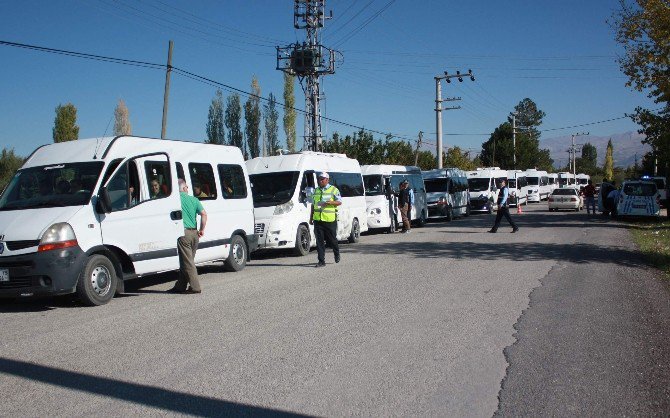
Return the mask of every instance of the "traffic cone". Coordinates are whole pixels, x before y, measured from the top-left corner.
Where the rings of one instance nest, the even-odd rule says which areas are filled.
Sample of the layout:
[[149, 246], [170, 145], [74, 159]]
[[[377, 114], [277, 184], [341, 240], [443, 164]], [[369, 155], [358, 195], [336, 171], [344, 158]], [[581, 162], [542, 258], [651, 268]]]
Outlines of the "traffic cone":
[[517, 214], [523, 214], [523, 212], [521, 206], [522, 206], [520, 202], [519, 201], [518, 199], [517, 202]]

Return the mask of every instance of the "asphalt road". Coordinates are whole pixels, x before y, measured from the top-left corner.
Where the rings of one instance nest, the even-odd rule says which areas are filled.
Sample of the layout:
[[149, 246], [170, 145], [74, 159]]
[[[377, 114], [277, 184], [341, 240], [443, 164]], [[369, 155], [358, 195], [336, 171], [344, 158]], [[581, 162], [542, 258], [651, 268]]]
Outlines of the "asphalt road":
[[363, 236], [359, 244], [342, 244], [342, 263], [333, 264], [332, 252], [327, 255], [327, 268], [315, 269], [316, 253], [300, 258], [272, 252], [258, 255], [243, 272], [225, 274], [217, 264], [199, 268], [204, 293], [197, 295], [176, 295], [164, 293], [173, 284], [173, 274], [128, 283], [129, 293], [102, 307], [83, 308], [67, 298], [0, 302], [0, 416], [254, 415], [479, 416], [667, 416], [670, 412], [670, 295], [668, 283], [639, 256], [624, 225], [582, 213], [548, 213], [544, 204], [529, 206], [524, 215], [513, 215], [522, 229], [516, 235], [505, 225], [495, 234], [486, 233], [494, 221], [491, 215], [477, 215], [447, 223], [435, 222], [406, 234]]

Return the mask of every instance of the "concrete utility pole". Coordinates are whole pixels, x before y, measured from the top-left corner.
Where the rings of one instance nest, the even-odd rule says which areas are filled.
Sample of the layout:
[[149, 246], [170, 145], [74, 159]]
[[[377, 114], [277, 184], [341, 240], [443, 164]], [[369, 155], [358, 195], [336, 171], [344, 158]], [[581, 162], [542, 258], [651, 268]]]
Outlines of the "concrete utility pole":
[[325, 16], [325, 0], [294, 0], [294, 28], [306, 30], [306, 39], [302, 44], [297, 43], [284, 47], [277, 47], [277, 69], [297, 76], [305, 94], [305, 113], [304, 138], [307, 149], [313, 151], [318, 151], [322, 149], [322, 140], [320, 106], [321, 99], [320, 82], [320, 77], [327, 74], [335, 74], [335, 51], [322, 46], [319, 41], [319, 29], [323, 27], [325, 19], [332, 19], [332, 11], [328, 17]]
[[171, 39], [169, 42], [168, 58], [167, 63], [166, 78], [164, 96], [164, 103], [162, 121], [161, 139], [165, 139], [166, 135], [167, 116], [168, 110], [168, 103], [170, 84], [170, 76], [172, 68], [171, 62], [172, 62], [173, 41]]
[[516, 118], [517, 112], [513, 112], [511, 113], [513, 120], [513, 168], [515, 171], [516, 167]]
[[588, 132], [584, 132], [586, 133], [576, 133], [571, 135], [572, 139], [572, 143], [570, 152], [571, 152], [572, 159], [573, 179], [575, 185], [576, 183], [576, 155], [577, 147], [575, 143], [575, 138], [579, 136], [585, 136], [591, 134]]
[[460, 109], [460, 106], [446, 108], [442, 108], [442, 101], [450, 101], [461, 100], [460, 96], [459, 98], [441, 99], [441, 80], [445, 79], [447, 83], [451, 83], [451, 78], [457, 78], [459, 82], [462, 82], [464, 76], [468, 76], [473, 82], [475, 79], [471, 69], [467, 74], [462, 74], [458, 70], [455, 75], [449, 75], [445, 70], [444, 75], [435, 76], [434, 78], [436, 83], [436, 100], [435, 98], [436, 105], [435, 109], [436, 113], [436, 136], [437, 168], [443, 168], [443, 164], [442, 151], [443, 147], [442, 142], [442, 118], [441, 114], [442, 110], [447, 110]]
[[417, 166], [418, 162], [418, 155], [420, 146], [422, 141], [423, 131], [420, 131], [418, 135], [417, 145], [416, 147], [415, 156], [415, 160], [414, 165]]

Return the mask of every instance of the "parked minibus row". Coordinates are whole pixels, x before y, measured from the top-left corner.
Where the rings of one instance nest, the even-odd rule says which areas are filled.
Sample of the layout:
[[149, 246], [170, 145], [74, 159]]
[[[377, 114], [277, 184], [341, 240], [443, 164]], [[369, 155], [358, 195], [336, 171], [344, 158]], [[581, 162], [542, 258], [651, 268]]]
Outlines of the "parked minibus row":
[[467, 173], [457, 169], [420, 170], [413, 166], [379, 165], [360, 166], [357, 160], [338, 154], [307, 152], [256, 158], [245, 161], [239, 148], [182, 141], [170, 141], [127, 136], [51, 144], [40, 147], [31, 154], [0, 196], [0, 297], [14, 297], [76, 293], [83, 304], [98, 305], [106, 303], [117, 293], [124, 292], [124, 280], [178, 269], [177, 238], [184, 234], [177, 180], [184, 179], [194, 195], [202, 201], [208, 214], [207, 232], [201, 239], [195, 258], [196, 264], [223, 261], [226, 270], [235, 271], [244, 268], [252, 252], [259, 249], [288, 249], [299, 255], [306, 255], [316, 244], [313, 227], [309, 221], [311, 199], [317, 184], [316, 173], [326, 171], [342, 196], [342, 205], [338, 207], [337, 239], [356, 243], [363, 232], [376, 229], [394, 232], [401, 222], [397, 199], [400, 183], [407, 179], [414, 196], [410, 218], [419, 227], [429, 219], [451, 220], [478, 211], [491, 212], [495, 206], [500, 178], [509, 179], [513, 185], [510, 199], [520, 203], [549, 193], [538, 187], [546, 183], [547, 173], [533, 170], [510, 172], [496, 168], [485, 168]]

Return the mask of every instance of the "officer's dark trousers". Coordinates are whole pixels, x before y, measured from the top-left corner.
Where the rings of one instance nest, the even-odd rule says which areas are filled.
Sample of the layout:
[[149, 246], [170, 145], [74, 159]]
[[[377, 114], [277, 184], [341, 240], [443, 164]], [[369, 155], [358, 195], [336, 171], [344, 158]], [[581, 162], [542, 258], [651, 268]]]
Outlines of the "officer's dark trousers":
[[325, 246], [327, 242], [333, 249], [333, 252], [336, 259], [339, 259], [339, 247], [337, 239], [337, 222], [324, 222], [314, 220], [314, 230], [317, 247], [318, 261], [320, 263], [325, 263]]
[[513, 229], [517, 229], [517, 226], [513, 221], [509, 213], [509, 210], [507, 206], [502, 206], [498, 209], [495, 221], [495, 223], [492, 229], [493, 231], [497, 231], [497, 230], [500, 225], [503, 215], [512, 227]]

